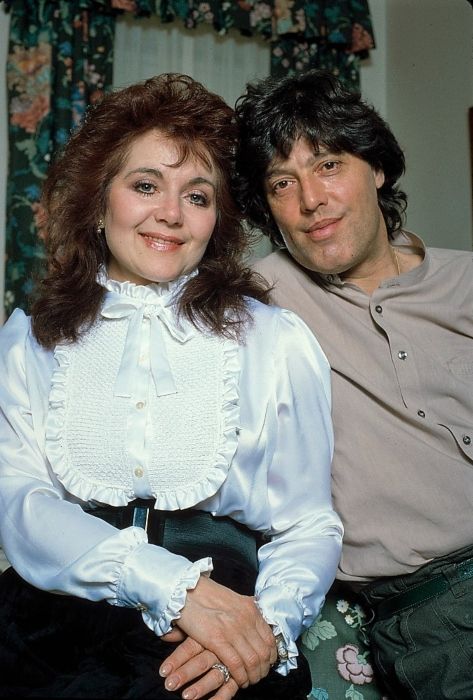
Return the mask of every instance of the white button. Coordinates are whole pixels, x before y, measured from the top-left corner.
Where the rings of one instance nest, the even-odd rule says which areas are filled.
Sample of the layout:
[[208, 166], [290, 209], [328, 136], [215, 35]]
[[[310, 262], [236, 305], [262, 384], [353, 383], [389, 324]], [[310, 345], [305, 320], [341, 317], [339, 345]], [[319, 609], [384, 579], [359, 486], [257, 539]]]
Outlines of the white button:
[[143, 477], [144, 473], [143, 469], [140, 467], [136, 467], [134, 471], [135, 476], [138, 478], [139, 478]]
[[399, 359], [404, 360], [407, 358], [408, 354], [406, 351], [399, 351], [398, 354]]
[[144, 401], [140, 401], [136, 403], [136, 408], [139, 409], [143, 409], [145, 405], [145, 403]]

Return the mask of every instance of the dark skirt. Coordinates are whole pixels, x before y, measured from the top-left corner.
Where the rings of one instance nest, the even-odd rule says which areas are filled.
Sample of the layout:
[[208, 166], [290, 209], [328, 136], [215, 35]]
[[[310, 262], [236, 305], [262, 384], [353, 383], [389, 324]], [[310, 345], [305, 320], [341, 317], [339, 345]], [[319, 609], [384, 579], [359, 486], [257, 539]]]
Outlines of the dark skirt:
[[[11, 567], [0, 576], [0, 697], [105, 698], [149, 698], [155, 700], [170, 700], [182, 697], [182, 687], [178, 692], [167, 691], [158, 673], [159, 666], [177, 645], [161, 641], [144, 623], [140, 612], [134, 609], [112, 606], [104, 601], [96, 602], [42, 591], [28, 584]], [[238, 691], [236, 700], [305, 700], [311, 689], [310, 671], [304, 657], [300, 654], [298, 668], [284, 677], [272, 670], [267, 677], [257, 684]], [[213, 578], [241, 593], [248, 594], [249, 578], [247, 570], [242, 577], [242, 563], [225, 554], [221, 537], [218, 541], [218, 552], [206, 551], [214, 560]]]

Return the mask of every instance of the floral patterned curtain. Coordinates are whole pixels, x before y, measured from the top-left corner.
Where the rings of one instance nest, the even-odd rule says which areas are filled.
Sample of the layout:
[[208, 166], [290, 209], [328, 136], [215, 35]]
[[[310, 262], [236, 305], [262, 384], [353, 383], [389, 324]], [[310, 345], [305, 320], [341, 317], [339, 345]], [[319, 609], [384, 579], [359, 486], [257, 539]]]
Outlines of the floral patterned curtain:
[[9, 169], [6, 200], [6, 234], [5, 309], [7, 317], [16, 306], [26, 308], [36, 263], [43, 257], [41, 215], [39, 201], [41, 185], [53, 153], [67, 140], [70, 132], [79, 121], [87, 105], [97, 100], [112, 83], [114, 18], [107, 10], [108, 2], [79, 0], [11, 0], [8, 4], [10, 15], [10, 32], [7, 77], [9, 112]]
[[2, 0], [10, 16], [10, 34], [7, 73], [9, 112], [9, 170], [7, 190], [5, 309], [7, 317], [16, 306], [26, 309], [35, 265], [43, 257], [41, 211], [39, 203], [41, 184], [53, 154], [67, 139], [70, 132], [79, 122], [87, 106], [96, 101], [112, 86], [113, 45], [116, 14], [131, 11], [137, 18], [158, 14], [163, 23], [180, 21], [187, 30], [206, 23], [222, 35], [233, 29], [246, 36], [260, 35], [271, 43], [271, 74], [278, 76], [301, 71], [311, 67], [322, 67], [331, 70], [352, 87], [359, 86], [359, 62], [374, 46], [373, 33], [367, 0], [160, 0]]
[[[236, 29], [245, 35], [260, 35], [271, 42], [271, 74], [278, 77], [312, 68], [324, 68], [333, 72], [350, 87], [358, 88], [360, 59], [367, 57], [370, 49], [375, 47], [372, 24], [367, 0], [232, 0], [188, 0], [160, 0], [160, 14], [162, 22], [170, 22], [177, 18], [181, 19], [187, 28], [192, 28], [201, 23], [211, 24], [218, 33], [224, 34], [230, 29]], [[146, 14], [148, 2], [141, 3], [137, 0], [136, 6], [142, 5], [142, 12]]]

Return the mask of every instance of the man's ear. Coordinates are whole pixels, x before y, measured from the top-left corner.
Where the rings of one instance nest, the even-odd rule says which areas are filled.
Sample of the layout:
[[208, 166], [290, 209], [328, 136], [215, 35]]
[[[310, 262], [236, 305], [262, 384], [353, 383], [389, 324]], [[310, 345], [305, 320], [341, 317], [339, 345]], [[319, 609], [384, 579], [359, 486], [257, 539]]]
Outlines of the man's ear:
[[374, 177], [377, 190], [378, 189], [382, 187], [385, 181], [385, 176], [383, 171], [381, 170], [377, 170], [373, 169]]

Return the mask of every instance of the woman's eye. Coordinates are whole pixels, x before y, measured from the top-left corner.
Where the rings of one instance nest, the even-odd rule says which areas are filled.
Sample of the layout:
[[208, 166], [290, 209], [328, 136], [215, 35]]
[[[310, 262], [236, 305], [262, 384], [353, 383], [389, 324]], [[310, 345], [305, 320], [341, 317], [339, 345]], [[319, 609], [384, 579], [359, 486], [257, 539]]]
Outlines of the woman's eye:
[[191, 202], [193, 204], [201, 206], [207, 206], [209, 200], [208, 200], [207, 196], [202, 193], [194, 192], [193, 192], [189, 194], [189, 199]]
[[150, 182], [145, 181], [141, 181], [134, 184], [134, 189], [138, 192], [145, 195], [150, 195], [155, 193], [156, 189], [154, 184]]

